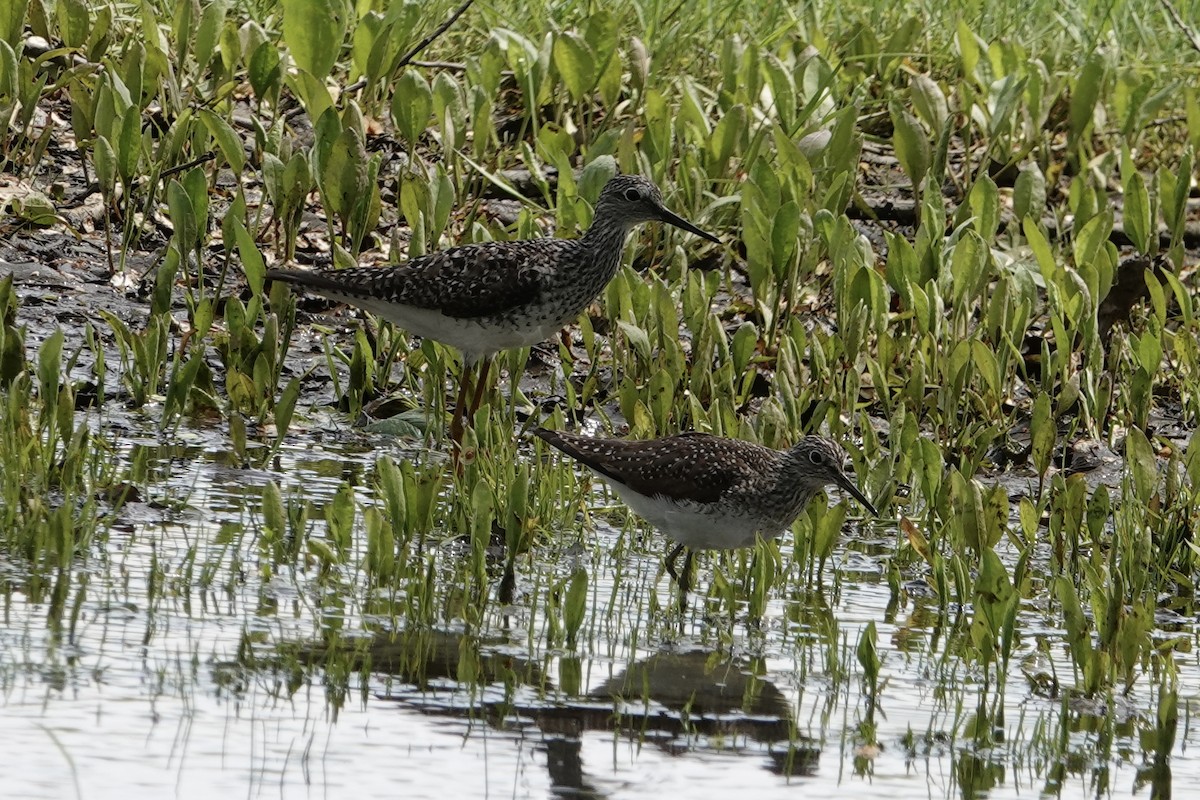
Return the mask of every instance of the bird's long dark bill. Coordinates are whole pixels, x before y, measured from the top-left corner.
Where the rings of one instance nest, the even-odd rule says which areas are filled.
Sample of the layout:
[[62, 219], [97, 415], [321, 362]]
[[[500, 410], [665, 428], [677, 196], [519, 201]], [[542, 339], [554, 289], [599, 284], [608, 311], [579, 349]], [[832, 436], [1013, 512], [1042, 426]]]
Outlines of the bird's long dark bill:
[[715, 243], [720, 243], [720, 239], [700, 229], [694, 225], [665, 208], [659, 207], [660, 217], [662, 221], [692, 233]]
[[840, 475], [836, 480], [837, 485], [857, 500], [864, 508], [870, 512], [872, 516], [879, 516], [878, 512], [874, 506], [858, 488], [850, 478], [844, 475]]

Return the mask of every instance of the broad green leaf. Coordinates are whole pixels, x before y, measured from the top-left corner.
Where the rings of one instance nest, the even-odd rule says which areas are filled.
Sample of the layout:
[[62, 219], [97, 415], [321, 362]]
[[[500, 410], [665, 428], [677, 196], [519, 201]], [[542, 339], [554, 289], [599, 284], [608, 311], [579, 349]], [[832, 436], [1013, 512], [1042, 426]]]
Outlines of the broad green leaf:
[[274, 91], [278, 91], [282, 73], [281, 60], [276, 44], [271, 41], [265, 41], [258, 45], [252, 53], [247, 73], [252, 88], [256, 96], [261, 100], [266, 97]]
[[1073, 253], [1076, 265], [1091, 264], [1096, 260], [1108, 239], [1111, 233], [1114, 220], [1112, 209], [1107, 210], [1091, 218], [1078, 232], [1073, 243]]
[[200, 74], [205, 72], [214, 55], [220, 32], [224, 26], [228, 5], [227, 0], [218, 0], [210, 3], [203, 9], [195, 39], [194, 48], [194, 54]]
[[583, 168], [577, 187], [578, 195], [594, 206], [604, 185], [617, 174], [618, 168], [616, 160], [611, 155], [602, 155], [592, 160]]
[[1190, 189], [1190, 181], [1188, 177], [1193, 173], [1193, 149], [1189, 146], [1181, 156], [1177, 171], [1162, 168], [1162, 173], [1170, 175], [1171, 181], [1170, 191], [1167, 190], [1167, 181], [1161, 182], [1160, 203], [1163, 209], [1163, 216], [1172, 237], [1176, 239], [1182, 238], [1187, 214], [1187, 200]]
[[1103, 55], [1095, 51], [1088, 58], [1079, 72], [1070, 96], [1069, 115], [1070, 132], [1073, 138], [1078, 139], [1092, 121], [1093, 114], [1103, 83], [1106, 69]]
[[1135, 493], [1143, 506], [1149, 503], [1157, 488], [1159, 476], [1156, 459], [1150, 443], [1140, 428], [1134, 426], [1129, 428], [1125, 441], [1125, 453], [1126, 465], [1132, 477]]
[[772, 254], [775, 270], [780, 273], [785, 271], [797, 246], [800, 224], [800, 207], [795, 201], [789, 200], [781, 206], [775, 214], [771, 230]]
[[1040, 228], [1038, 221], [1030, 217], [1024, 217], [1022, 228], [1030, 247], [1034, 254], [1043, 277], [1047, 284], [1058, 284], [1059, 273], [1064, 269], [1055, 259], [1049, 243]]
[[209, 214], [209, 205], [208, 186], [204, 171], [197, 167], [189, 170], [183, 176], [182, 184], [188, 195], [191, 205], [196, 232], [196, 242], [200, 242], [207, 231]]
[[[58, 32], [65, 47], [70, 48], [76, 48], [81, 47], [87, 42], [90, 25], [90, 17], [87, 3], [82, 0], [57, 0], [55, 7], [57, 12]], [[12, 17], [14, 13], [10, 12], [6, 16]]]
[[1055, 581], [1055, 594], [1063, 608], [1063, 619], [1067, 634], [1067, 640], [1073, 659], [1077, 665], [1084, 667], [1094, 658], [1089, 628], [1081, 606], [1080, 590], [1069, 576], [1061, 575]]
[[573, 101], [578, 102], [582, 100], [595, 84], [597, 79], [595, 58], [587, 44], [579, 35], [572, 32], [565, 32], [557, 35], [554, 40], [553, 49], [554, 64], [567, 87]]
[[117, 171], [115, 153], [107, 137], [101, 136], [96, 140], [93, 152], [93, 162], [95, 167], [97, 179], [102, 195], [106, 198], [110, 198], [115, 190]]
[[247, 283], [256, 297], [261, 293], [265, 279], [266, 268], [261, 252], [240, 219], [234, 218], [233, 225], [240, 259], [247, 279]]
[[1131, 165], [1131, 171], [1124, 177], [1124, 223], [1125, 231], [1136, 250], [1142, 254], [1151, 254], [1157, 250], [1153, 216], [1151, 211], [1150, 198], [1144, 179], [1139, 171]]
[[715, 127], [708, 144], [710, 162], [718, 174], [723, 174], [727, 166], [729, 160], [738, 148], [738, 143], [746, 131], [747, 119], [746, 107], [741, 104], [736, 104], [726, 111]]
[[873, 693], [876, 689], [877, 680], [881, 663], [877, 651], [877, 636], [875, 623], [871, 620], [863, 630], [856, 648], [856, 657], [864, 672], [864, 678], [868, 686], [868, 691]]
[[414, 69], [408, 69], [401, 76], [397, 83], [391, 104], [391, 116], [402, 137], [410, 146], [414, 145], [430, 123], [433, 107], [433, 98], [431, 88], [420, 72]]
[[746, 321], [739, 326], [733, 337], [731, 352], [735, 374], [740, 374], [745, 370], [758, 345], [759, 337], [756, 326], [752, 322]]
[[913, 102], [913, 106], [917, 113], [935, 133], [941, 131], [949, 115], [946, 98], [939, 85], [928, 75], [924, 73], [916, 73], [910, 80], [910, 93]]
[[972, 186], [968, 198], [973, 217], [974, 227], [985, 242], [992, 241], [998, 228], [1000, 202], [998, 189], [994, 181], [988, 175], [984, 174]]
[[245, 167], [245, 154], [241, 139], [231, 126], [221, 117], [206, 109], [200, 109], [200, 117], [210, 134], [216, 142], [231, 170], [236, 174], [240, 174]]
[[988, 277], [987, 270], [989, 251], [981, 236], [969, 228], [955, 245], [951, 257], [951, 276], [953, 283], [952, 300], [957, 304], [974, 300]]
[[573, 571], [569, 581], [564, 612], [564, 622], [567, 634], [567, 643], [569, 647], [575, 647], [579, 630], [586, 615], [588, 582], [587, 570], [580, 566]]
[[890, 110], [894, 127], [893, 136], [893, 145], [898, 159], [902, 167], [912, 182], [914, 192], [919, 191], [923, 180], [931, 162], [932, 156], [929, 140], [918, 120], [905, 109], [897, 104], [893, 103]]
[[338, 137], [322, 165], [322, 188], [331, 211], [342, 220], [348, 219], [355, 207], [357, 200], [368, 190], [368, 160], [364, 143], [356, 130], [348, 127]]
[[1048, 393], [1042, 392], [1036, 397], [1030, 425], [1031, 433], [1031, 459], [1039, 476], [1045, 476], [1049, 468], [1057, 435], [1056, 424], [1051, 412], [1051, 399]]
[[980, 60], [980, 49], [977, 37], [962, 17], [960, 17], [957, 24], [955, 40], [962, 64], [962, 70], [965, 76], [971, 78], [977, 78], [976, 70]]
[[170, 180], [167, 190], [168, 209], [180, 251], [185, 254], [195, 246], [197, 235], [197, 226], [194, 209], [187, 192], [181, 183], [177, 180]]
[[6, 0], [0, 6], [0, 40], [14, 50], [20, 41], [23, 32], [26, 13], [29, 5], [29, 0]]
[[1045, 210], [1046, 200], [1046, 183], [1045, 178], [1036, 164], [1030, 163], [1021, 167], [1014, 185], [1013, 200], [1013, 211], [1017, 219], [1023, 219], [1028, 216], [1036, 220], [1040, 220]]
[[349, 9], [343, 0], [281, 0], [283, 15], [282, 24], [283, 38], [293, 59], [298, 67], [313, 76], [326, 76], [330, 74], [339, 57], [345, 34]]
[[124, 183], [128, 184], [133, 178], [136, 172], [141, 152], [142, 138], [140, 111], [136, 105], [131, 105], [126, 110], [119, 123], [119, 136], [114, 142], [117, 159], [117, 169]]
[[332, 98], [325, 83], [306, 70], [298, 69], [285, 73], [285, 82], [299, 98], [310, 119], [320, 120], [333, 106]]
[[647, 333], [642, 328], [622, 320], [617, 321], [618, 326], [639, 356], [644, 360], [649, 361], [651, 354], [651, 349], [649, 339]]

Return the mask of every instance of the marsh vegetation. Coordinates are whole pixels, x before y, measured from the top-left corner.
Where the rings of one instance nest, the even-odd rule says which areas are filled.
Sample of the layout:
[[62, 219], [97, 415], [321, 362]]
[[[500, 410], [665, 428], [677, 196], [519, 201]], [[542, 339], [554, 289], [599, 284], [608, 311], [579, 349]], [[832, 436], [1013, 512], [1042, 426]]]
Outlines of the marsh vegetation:
[[[10, 797], [402, 793], [408, 796], [651, 795], [687, 790], [940, 797], [1169, 795], [1197, 780], [1197, 543], [1200, 514], [1200, 352], [1196, 262], [1200, 249], [1200, 5], [1195, 1], [880, 3], [458, 3], [7, 0], [0, 6], [0, 387], [0, 785]], [[467, 429], [461, 470], [450, 465], [444, 432], [460, 366], [455, 351], [265, 279], [268, 267], [387, 264], [459, 243], [576, 234], [588, 225], [600, 187], [617, 171], [650, 176], [675, 212], [723, 240], [718, 246], [661, 225], [638, 230], [603, 295], [562, 337], [498, 357], [491, 396]], [[864, 521], [841, 496], [812, 504], [781, 540], [705, 559], [692, 604], [679, 611], [663, 568], [664, 542], [595, 482], [526, 433], [536, 424], [645, 438], [692, 429], [782, 446], [815, 431], [848, 443], [858, 481], [882, 517]]]

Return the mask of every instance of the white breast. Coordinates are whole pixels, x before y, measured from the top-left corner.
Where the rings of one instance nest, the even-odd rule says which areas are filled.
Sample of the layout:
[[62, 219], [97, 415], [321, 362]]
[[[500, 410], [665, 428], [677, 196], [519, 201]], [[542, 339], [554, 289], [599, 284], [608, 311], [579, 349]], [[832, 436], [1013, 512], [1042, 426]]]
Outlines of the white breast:
[[530, 320], [529, 324], [498, 324], [469, 319], [451, 317], [438, 311], [389, 303], [385, 301], [346, 297], [346, 301], [388, 320], [406, 332], [437, 341], [461, 350], [470, 360], [504, 350], [530, 346], [550, 338], [561, 326], [552, 321]]
[[660, 529], [669, 539], [694, 549], [733, 549], [753, 546], [757, 537], [774, 538], [782, 534], [782, 525], [775, 529], [764, 529], [757, 525], [760, 521], [747, 514], [719, 510], [711, 504], [698, 503], [693, 501], [676, 501], [661, 497], [650, 498], [616, 484], [610, 484], [623, 501], [639, 515]]

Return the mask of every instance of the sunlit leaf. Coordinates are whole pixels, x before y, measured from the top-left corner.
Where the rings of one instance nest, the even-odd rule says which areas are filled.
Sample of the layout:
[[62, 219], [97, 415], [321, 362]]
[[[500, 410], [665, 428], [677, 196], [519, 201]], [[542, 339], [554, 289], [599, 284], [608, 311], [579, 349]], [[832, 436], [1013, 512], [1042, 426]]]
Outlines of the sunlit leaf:
[[554, 38], [553, 53], [554, 64], [565, 83], [573, 101], [578, 102], [584, 98], [594, 85], [597, 78], [595, 58], [587, 43], [579, 35], [572, 32], [563, 32]]
[[282, 24], [283, 38], [293, 59], [299, 68], [314, 76], [326, 76], [330, 74], [340, 55], [346, 28], [349, 9], [343, 0], [281, 0], [283, 15]]

